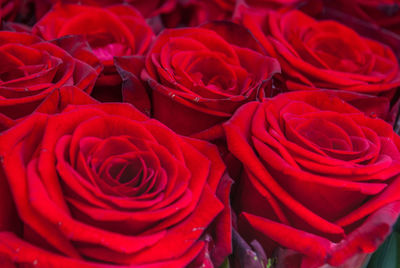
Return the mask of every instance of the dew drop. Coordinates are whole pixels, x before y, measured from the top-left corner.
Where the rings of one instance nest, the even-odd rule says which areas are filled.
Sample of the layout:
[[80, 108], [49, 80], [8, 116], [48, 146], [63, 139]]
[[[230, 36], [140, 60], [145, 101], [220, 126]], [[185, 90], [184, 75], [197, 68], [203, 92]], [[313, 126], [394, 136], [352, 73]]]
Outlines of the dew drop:
[[175, 98], [176, 95], [173, 93], [169, 93], [169, 95], [172, 99]]
[[35, 266], [38, 264], [38, 260], [34, 260], [33, 263], [34, 267]]
[[27, 88], [24, 89], [26, 93], [27, 92], [30, 90]]
[[199, 102], [200, 98], [199, 97], [195, 97], [194, 100], [195, 102]]
[[204, 229], [204, 227], [196, 227], [192, 229], [192, 232], [199, 231], [205, 230]]
[[258, 257], [257, 257], [256, 253], [250, 250], [248, 250], [246, 251], [247, 255], [248, 255], [253, 258], [254, 261], [258, 261]]
[[204, 241], [209, 242], [213, 241], [212, 240], [211, 236], [207, 235], [204, 239]]

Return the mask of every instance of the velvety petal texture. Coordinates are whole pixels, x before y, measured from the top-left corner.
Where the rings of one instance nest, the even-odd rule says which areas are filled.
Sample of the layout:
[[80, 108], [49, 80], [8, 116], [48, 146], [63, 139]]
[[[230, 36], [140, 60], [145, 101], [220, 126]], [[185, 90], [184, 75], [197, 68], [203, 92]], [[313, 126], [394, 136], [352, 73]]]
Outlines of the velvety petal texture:
[[177, 5], [172, 11], [162, 14], [161, 20], [166, 28], [173, 28], [181, 26], [197, 26], [207, 22], [223, 20], [229, 21], [238, 17], [246, 10], [252, 10], [256, 12], [264, 12], [270, 10], [278, 10], [283, 12], [290, 9], [299, 8], [311, 2], [317, 2], [313, 0], [188, 0], [184, 1], [178, 1]]
[[[236, 0], [236, 9], [235, 13], [241, 13], [243, 8], [259, 13], [270, 10], [273, 10], [281, 12], [285, 12], [289, 10], [296, 9], [300, 8], [309, 3], [315, 4], [317, 1], [309, 0]], [[235, 14], [236, 17], [239, 14]]]
[[[201, 27], [192, 28], [170, 29], [164, 31], [158, 36], [146, 57], [144, 65], [144, 69], [141, 73], [141, 79], [151, 88], [151, 115], [177, 132], [183, 134], [191, 134], [203, 131], [228, 119], [239, 106], [249, 101], [264, 97], [268, 94], [271, 87], [272, 76], [280, 71], [279, 63], [274, 59], [261, 54], [261, 48], [246, 28], [230, 22], [209, 23]], [[125, 69], [138, 70], [130, 66], [126, 67], [120, 66]]]
[[[219, 266], [231, 252], [231, 220], [229, 197], [231, 181], [225, 173], [225, 166], [215, 146], [206, 142], [179, 136], [158, 121], [150, 119], [128, 104], [106, 104], [66, 105], [68, 99], [85, 100], [71, 88], [64, 88], [54, 93], [53, 99], [59, 99], [60, 107], [65, 106], [61, 113], [49, 114], [35, 113], [18, 125], [4, 133], [0, 142], [0, 152], [4, 170], [0, 182], [5, 180], [9, 185], [12, 198], [23, 226], [22, 230], [11, 233], [9, 228], [0, 232], [0, 253], [18, 264], [31, 263], [45, 267], [185, 267], [194, 262], [202, 264], [209, 262]], [[54, 110], [54, 107], [42, 106], [41, 111]]]
[[96, 85], [116, 85], [121, 82], [120, 78], [115, 69], [113, 59], [115, 56], [136, 55], [140, 55], [145, 53], [149, 47], [153, 38], [153, 33], [150, 27], [146, 23], [141, 14], [134, 8], [128, 5], [113, 5], [105, 7], [101, 7], [73, 4], [64, 4], [60, 3], [53, 6], [52, 10], [45, 15], [33, 28], [33, 33], [47, 40], [57, 38], [68, 35], [80, 35], [88, 42], [93, 52], [100, 60], [104, 66], [104, 70]]
[[292, 11], [282, 14], [274, 13], [258, 16], [252, 14], [243, 15], [243, 22], [263, 45], [269, 53], [277, 58], [282, 66], [283, 80], [285, 87], [289, 90], [336, 89], [379, 95], [387, 95], [390, 99], [400, 82], [400, 71], [398, 62], [395, 55], [391, 49], [383, 43], [360, 36], [353, 30], [336, 21], [326, 20], [318, 21], [299, 11]]
[[168, 28], [173, 28], [181, 26], [181, 25], [194, 27], [210, 21], [227, 20], [231, 19], [235, 11], [237, 1], [233, 0], [191, 0], [187, 1], [179, 1], [174, 9], [167, 13], [163, 14], [161, 18], [164, 26]]
[[363, 20], [374, 24], [384, 28], [397, 34], [400, 34], [400, 12], [399, 8], [400, 2], [399, 0], [357, 0], [347, 1], [343, 0], [333, 1], [325, 0], [323, 5], [357, 17]]
[[139, 11], [143, 16], [147, 18], [156, 16], [163, 13], [171, 11], [176, 6], [177, 0], [154, 0], [150, 1], [144, 0], [33, 0], [32, 2], [34, 3], [36, 12], [35, 16], [39, 19], [49, 11], [53, 5], [60, 2], [66, 4], [80, 4], [94, 6], [99, 6], [104, 7], [117, 4], [124, 4], [127, 6], [133, 7]]
[[102, 68], [102, 66], [96, 57], [79, 37], [70, 36], [50, 41], [44, 41], [37, 37], [28, 33], [23, 33], [0, 31], [0, 60], [2, 63], [0, 69], [0, 131], [14, 125], [17, 120], [33, 112], [42, 101], [55, 89], [64, 86], [75, 86], [83, 91], [90, 93]]
[[243, 170], [240, 176], [237, 195], [233, 198], [239, 217], [239, 232], [249, 241], [257, 238], [269, 255], [278, 247], [294, 250], [300, 256], [298, 265], [289, 267], [317, 267], [325, 263], [335, 266], [343, 264], [359, 254], [371, 253], [380, 245], [388, 234], [400, 213], [400, 137], [393, 131], [391, 126], [382, 120], [367, 116], [330, 92], [320, 91], [298, 91], [279, 95], [271, 99], [265, 99], [261, 102], [251, 102], [241, 107], [228, 122], [224, 124], [229, 150], [243, 163]]
[[3, 20], [13, 20], [16, 16], [20, 7], [21, 7], [21, 1], [19, 0], [2, 0], [0, 4], [0, 18]]

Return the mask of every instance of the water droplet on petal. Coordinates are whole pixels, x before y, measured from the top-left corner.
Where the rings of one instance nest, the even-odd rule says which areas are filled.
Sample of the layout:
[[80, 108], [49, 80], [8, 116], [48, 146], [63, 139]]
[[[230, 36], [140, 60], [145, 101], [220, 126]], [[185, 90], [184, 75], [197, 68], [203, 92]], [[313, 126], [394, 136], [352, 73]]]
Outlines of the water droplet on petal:
[[199, 102], [200, 98], [199, 97], [195, 97], [194, 100], [195, 102]]
[[198, 231], [203, 231], [204, 229], [204, 227], [196, 227], [192, 229], [193, 232]]
[[35, 266], [38, 264], [38, 260], [34, 260], [33, 263], [34, 267]]

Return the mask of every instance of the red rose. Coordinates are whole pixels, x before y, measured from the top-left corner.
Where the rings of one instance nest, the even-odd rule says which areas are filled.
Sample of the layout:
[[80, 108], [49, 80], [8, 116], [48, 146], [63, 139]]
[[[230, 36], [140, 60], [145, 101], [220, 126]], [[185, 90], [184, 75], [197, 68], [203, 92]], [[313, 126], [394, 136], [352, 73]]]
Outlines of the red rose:
[[13, 24], [12, 22], [16, 21], [20, 23], [23, 23], [27, 25], [31, 25], [34, 23], [35, 19], [32, 13], [33, 13], [30, 6], [30, 0], [0, 0], [0, 19], [1, 19], [0, 26], [3, 26], [2, 30], [4, 30], [4, 24]]
[[324, 90], [330, 94], [331, 94], [340, 98], [358, 109], [363, 112], [368, 116], [374, 118], [380, 118], [393, 125], [396, 120], [397, 112], [398, 108], [397, 105], [391, 108], [390, 101], [385, 97], [380, 96], [376, 96], [354, 92], [338, 90]]
[[170, 12], [162, 14], [162, 21], [165, 27], [170, 28], [174, 28], [180, 26], [189, 26], [194, 27], [210, 21], [225, 20], [230, 20], [234, 13], [236, 3], [235, 0], [223, 0], [219, 1], [213, 0], [190, 0], [188, 1], [179, 1], [175, 8]]
[[341, 0], [324, 0], [325, 6], [339, 10], [351, 15], [351, 16], [355, 16], [365, 21], [373, 23], [396, 33], [400, 34], [400, 0], [353, 0], [349, 1]]
[[146, 52], [153, 38], [153, 33], [151, 29], [137, 10], [130, 6], [126, 5], [115, 5], [103, 8], [91, 6], [78, 5], [56, 4], [53, 9], [34, 26], [32, 32], [47, 40], [73, 34], [74, 35], [81, 35], [88, 42], [94, 53], [101, 61], [104, 66], [104, 70], [97, 83], [98, 86], [117, 85], [121, 82], [120, 78], [115, 69], [113, 61], [113, 57], [117, 56], [132, 55], [140, 55]]
[[238, 2], [252, 8], [263, 9], [276, 9], [274, 10], [283, 9], [296, 8], [302, 6], [300, 5], [307, 2], [310, 0], [267, 0], [269, 1], [261, 0], [238, 0]]
[[35, 5], [36, 13], [37, 18], [41, 18], [51, 7], [53, 5], [59, 2], [67, 4], [79, 4], [97, 6], [108, 6], [118, 4], [123, 4], [128, 5], [137, 9], [145, 18], [156, 16], [162, 13], [169, 12], [175, 7], [177, 0], [153, 0], [149, 1], [145, 0], [33, 0]]
[[0, 19], [5, 20], [10, 20], [14, 19], [17, 14], [19, 8], [21, 4], [20, 0], [2, 0], [0, 4]]
[[275, 56], [279, 61], [282, 67], [283, 78], [288, 90], [313, 89], [325, 88], [330, 89], [337, 89], [378, 95], [383, 94], [391, 96], [400, 84], [400, 74], [399, 65], [393, 52], [387, 45], [360, 36], [353, 30], [337, 22], [328, 20], [324, 21], [317, 21], [298, 11], [292, 11], [281, 15], [274, 12], [264, 17], [244, 16], [243, 22], [260, 41], [270, 54]]
[[188, 1], [179, 1], [175, 8], [170, 12], [162, 14], [162, 21], [167, 28], [173, 28], [181, 25], [188, 26], [197, 26], [210, 21], [223, 20], [230, 20], [233, 18], [239, 17], [242, 12], [249, 9], [258, 12], [270, 10], [278, 10], [285, 11], [290, 9], [299, 8], [305, 5], [309, 2], [313, 2], [314, 6], [316, 1], [308, 0], [230, 0], [190, 0]]
[[97, 78], [98, 74], [102, 68], [97, 59], [90, 51], [86, 45], [79, 38], [73, 37], [61, 38], [50, 42], [44, 41], [35, 36], [24, 33], [8, 32], [2, 31], [0, 34], [0, 55], [2, 63], [2, 67], [0, 73], [0, 130], [4, 130], [14, 124], [16, 120], [29, 114], [55, 89], [64, 86], [72, 85], [77, 87], [86, 92], [90, 93]]
[[[156, 120], [148, 118], [128, 104], [97, 104], [92, 100], [93, 104], [79, 105], [69, 105], [60, 113], [52, 115], [35, 113], [18, 125], [4, 133], [0, 142], [0, 152], [4, 170], [0, 182], [7, 181], [24, 230], [12, 233], [3, 229], [0, 233], [0, 255], [19, 264], [31, 263], [48, 267], [109, 267], [113, 264], [140, 267], [184, 267], [191, 263], [209, 265], [213, 262], [217, 267], [231, 251], [229, 193], [230, 183], [225, 174], [225, 167], [214, 145], [202, 141], [179, 136]], [[80, 102], [86, 98], [70, 88], [64, 88], [56, 93], [61, 105], [66, 105], [68, 98]]]
[[[260, 53], [258, 45], [246, 29], [232, 23], [226, 22], [209, 24], [202, 27], [193, 28], [171, 29], [166, 30], [159, 35], [146, 57], [145, 65], [141, 78], [151, 87], [152, 116], [164, 123], [178, 133], [191, 134], [205, 130], [228, 119], [239, 106], [251, 100], [264, 97], [271, 84], [271, 77], [280, 70], [277, 61]], [[133, 87], [132, 78], [138, 77], [141, 70], [140, 63], [129, 67], [121, 61], [120, 68], [126, 70], [132, 75], [127, 77], [129, 83], [124, 86], [131, 87], [134, 92], [138, 87]]]
[[359, 267], [359, 262], [364, 260], [366, 255], [376, 250], [390, 232], [392, 227], [400, 213], [400, 137], [395, 134], [391, 126], [382, 120], [368, 117], [352, 106], [331, 94], [323, 91], [298, 91], [279, 95], [271, 99], [265, 99], [261, 102], [253, 102], [242, 106], [224, 126], [226, 133], [229, 150], [242, 162], [243, 168], [236, 194], [233, 198], [236, 202], [235, 206], [239, 214], [239, 231], [248, 241], [257, 238], [269, 255], [279, 246], [294, 254], [283, 261], [287, 267], [319, 267], [325, 263], [334, 266], [346, 264], [350, 267]]

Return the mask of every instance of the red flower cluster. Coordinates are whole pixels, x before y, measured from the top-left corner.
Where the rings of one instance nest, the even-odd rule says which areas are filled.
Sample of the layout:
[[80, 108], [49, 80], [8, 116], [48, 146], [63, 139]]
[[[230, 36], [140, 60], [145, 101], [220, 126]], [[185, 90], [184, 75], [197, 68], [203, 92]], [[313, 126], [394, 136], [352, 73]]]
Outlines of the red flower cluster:
[[315, 268], [322, 267], [362, 267], [390, 234], [400, 214], [400, 138], [393, 128], [399, 128], [398, 112], [400, 104], [400, 47], [398, 2], [392, 1], [267, 0], [179, 0], [157, 1], [129, 0], [25, 0], [10, 0], [1, 2], [0, 58], [0, 267], [11, 267], [263, 267]]

